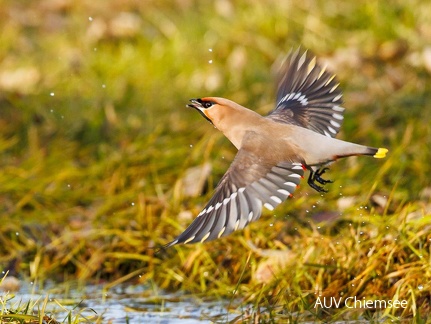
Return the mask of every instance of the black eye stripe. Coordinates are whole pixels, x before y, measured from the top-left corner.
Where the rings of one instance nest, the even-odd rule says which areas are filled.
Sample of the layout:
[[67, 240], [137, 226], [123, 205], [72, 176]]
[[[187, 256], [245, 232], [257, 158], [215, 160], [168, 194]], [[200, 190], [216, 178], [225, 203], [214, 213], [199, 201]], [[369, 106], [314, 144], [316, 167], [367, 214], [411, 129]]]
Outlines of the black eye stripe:
[[205, 101], [201, 99], [197, 99], [197, 101], [201, 104], [203, 108], [210, 108], [213, 104], [214, 106], [215, 102], [209, 101]]

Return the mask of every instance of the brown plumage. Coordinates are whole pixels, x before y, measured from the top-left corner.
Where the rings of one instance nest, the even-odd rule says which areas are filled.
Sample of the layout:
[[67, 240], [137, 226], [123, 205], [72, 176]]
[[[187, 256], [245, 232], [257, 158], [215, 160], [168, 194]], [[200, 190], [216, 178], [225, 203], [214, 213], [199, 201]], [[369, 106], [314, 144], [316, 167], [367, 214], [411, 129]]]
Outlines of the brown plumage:
[[227, 99], [215, 97], [206, 97], [192, 100], [188, 107], [194, 108], [204, 117], [216, 126], [233, 144], [238, 150], [236, 157], [216, 188], [213, 196], [204, 209], [186, 230], [165, 247], [181, 243], [190, 243], [208, 241], [227, 235], [236, 230], [244, 228], [247, 224], [258, 219], [261, 214], [262, 206], [272, 210], [292, 194], [307, 169], [311, 172], [308, 181], [310, 186], [318, 191], [325, 191], [317, 182], [323, 185], [329, 182], [321, 177], [326, 170], [325, 165], [340, 158], [357, 155], [369, 155], [378, 158], [384, 158], [388, 149], [364, 146], [340, 140], [334, 138], [342, 125], [344, 108], [340, 107], [342, 95], [334, 76], [317, 65], [314, 57], [298, 50], [289, 54], [281, 66], [278, 79], [277, 103], [275, 109], [264, 117], [255, 112]]

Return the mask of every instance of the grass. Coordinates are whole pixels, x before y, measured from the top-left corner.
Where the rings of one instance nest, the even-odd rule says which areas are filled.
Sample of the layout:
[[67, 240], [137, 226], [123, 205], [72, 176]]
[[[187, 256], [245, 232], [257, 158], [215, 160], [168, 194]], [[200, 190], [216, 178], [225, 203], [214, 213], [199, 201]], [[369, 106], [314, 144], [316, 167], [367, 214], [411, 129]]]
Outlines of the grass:
[[[100, 322], [101, 318], [100, 316], [96, 316], [94, 310], [82, 307], [78, 304], [73, 307], [67, 306], [65, 301], [62, 301], [54, 298], [50, 298], [47, 294], [45, 298], [39, 297], [23, 301], [21, 297], [9, 292], [4, 289], [6, 284], [5, 281], [12, 278], [5, 275], [0, 281], [0, 285], [5, 292], [0, 298], [0, 307], [1, 305], [0, 320], [1, 323], [26, 323], [30, 324], [37, 323], [45, 323], [56, 324], [61, 322], [54, 318], [59, 316], [51, 314], [56, 307], [56, 312], [60, 311], [65, 314], [62, 323], [79, 323]], [[85, 313], [92, 312], [91, 316]]]
[[[256, 1], [214, 2], [125, 1], [121, 3], [49, 1], [27, 3], [5, 0], [0, 7], [0, 160], [0, 268], [22, 278], [39, 282], [42, 287], [46, 279], [107, 282], [107, 289], [120, 282], [147, 283], [171, 291], [182, 290], [207, 298], [233, 299], [231, 307], [243, 310], [239, 320], [250, 322], [362, 319], [424, 322], [430, 312], [431, 183], [429, 178], [431, 153], [430, 64], [426, 54], [430, 36], [429, 4], [421, 1], [406, 3], [402, 1], [350, 3], [311, 0], [303, 2]], [[234, 147], [196, 113], [183, 107], [189, 98], [211, 95], [227, 97], [264, 114], [273, 108], [274, 94], [270, 64], [298, 44], [309, 49], [337, 75], [345, 94], [346, 118], [340, 138], [390, 149], [387, 159], [380, 161], [360, 157], [338, 162], [331, 167], [330, 177], [336, 181], [322, 197], [304, 184], [290, 200], [243, 231], [212, 243], [177, 247], [156, 255], [153, 248], [172, 239], [191, 222], [234, 157]], [[408, 300], [406, 309], [352, 310], [347, 308], [315, 309], [317, 296]], [[209, 163], [213, 170], [200, 197], [185, 197], [182, 187], [187, 169]], [[11, 310], [28, 317], [30, 308], [43, 310], [43, 302], [1, 310], [3, 322]]]

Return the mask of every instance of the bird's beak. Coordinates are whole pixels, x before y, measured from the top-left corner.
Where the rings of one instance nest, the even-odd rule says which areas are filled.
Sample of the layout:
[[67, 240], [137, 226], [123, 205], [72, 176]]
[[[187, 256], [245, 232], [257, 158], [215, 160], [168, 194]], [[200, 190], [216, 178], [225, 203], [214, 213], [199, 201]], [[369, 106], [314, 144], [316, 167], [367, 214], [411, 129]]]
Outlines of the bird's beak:
[[207, 115], [206, 116], [205, 109], [202, 104], [202, 100], [200, 99], [190, 99], [191, 104], [187, 104], [187, 107], [196, 109], [201, 115], [211, 123], [213, 123]]
[[200, 110], [203, 109], [203, 107], [201, 103], [200, 104], [199, 99], [190, 99], [191, 104], [188, 104], [187, 107], [197, 109], [198, 111], [202, 111]]

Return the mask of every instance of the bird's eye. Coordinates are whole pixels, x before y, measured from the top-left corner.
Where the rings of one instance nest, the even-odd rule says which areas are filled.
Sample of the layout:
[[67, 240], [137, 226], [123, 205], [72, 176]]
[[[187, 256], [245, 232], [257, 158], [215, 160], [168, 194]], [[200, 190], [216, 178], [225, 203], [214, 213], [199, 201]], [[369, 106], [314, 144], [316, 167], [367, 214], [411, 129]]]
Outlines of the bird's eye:
[[205, 108], [210, 108], [213, 104], [213, 102], [209, 101], [204, 101], [203, 103], [202, 101], [202, 106]]

